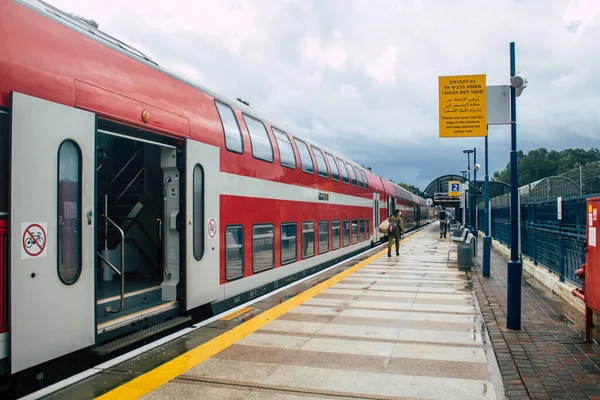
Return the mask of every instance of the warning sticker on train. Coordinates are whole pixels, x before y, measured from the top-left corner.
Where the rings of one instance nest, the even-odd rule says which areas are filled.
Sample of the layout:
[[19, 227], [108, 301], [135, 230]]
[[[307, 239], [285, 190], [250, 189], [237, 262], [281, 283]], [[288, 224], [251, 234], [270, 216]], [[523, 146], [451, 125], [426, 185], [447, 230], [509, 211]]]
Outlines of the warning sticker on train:
[[47, 256], [47, 222], [40, 222], [38, 223], [22, 223], [21, 226], [22, 235], [21, 252], [21, 259], [39, 258], [43, 258]]
[[208, 223], [208, 233], [210, 238], [214, 238], [216, 236], [217, 230], [217, 223], [215, 219], [213, 218], [211, 218]]

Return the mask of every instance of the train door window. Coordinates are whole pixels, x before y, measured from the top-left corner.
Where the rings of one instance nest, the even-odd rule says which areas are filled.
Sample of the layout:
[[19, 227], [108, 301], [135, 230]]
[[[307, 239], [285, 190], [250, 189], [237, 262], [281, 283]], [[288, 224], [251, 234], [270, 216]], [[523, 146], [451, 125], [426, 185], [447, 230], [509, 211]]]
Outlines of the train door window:
[[204, 251], [204, 173], [203, 168], [198, 164], [194, 167], [193, 174], [193, 250], [195, 259], [199, 261], [202, 259]]
[[358, 242], [358, 220], [353, 220], [352, 223], [352, 243], [355, 244]]
[[[68, 285], [75, 283], [79, 277], [82, 269], [81, 240], [81, 153], [79, 148], [72, 140], [65, 140], [60, 146], [58, 152], [58, 230], [57, 236], [58, 250], [58, 274], [61, 281]], [[41, 237], [32, 239], [42, 246], [46, 243], [40, 243]]]
[[354, 171], [355, 170], [358, 182], [358, 185], [362, 188], [364, 188], [364, 182], [361, 174], [359, 169], [356, 167], [354, 167]]
[[366, 221], [366, 233], [365, 240], [368, 240], [370, 237], [370, 224], [369, 226], [370, 222], [368, 218]]
[[357, 181], [356, 176], [354, 172], [353, 167], [348, 163], [347, 162], [348, 170], [348, 171], [350, 175], [351, 183], [353, 186], [357, 186]]
[[308, 258], [314, 256], [315, 250], [315, 226], [314, 222], [303, 222], [302, 225], [302, 258]]
[[350, 243], [350, 222], [349, 220], [345, 220], [343, 221], [342, 232], [343, 246], [345, 247], [349, 245]]
[[348, 172], [345, 165], [343, 161], [342, 161], [338, 158], [337, 160], [340, 168], [341, 170], [342, 178], [342, 182], [346, 184], [350, 183], [349, 182], [349, 179]]
[[300, 157], [302, 171], [312, 174], [314, 174], [314, 164], [309, 152], [307, 145], [301, 140], [294, 138], [294, 141], [298, 150]]
[[323, 254], [329, 251], [329, 221], [320, 221], [319, 224], [319, 254]]
[[332, 250], [335, 250], [340, 248], [340, 238], [341, 240], [340, 233], [340, 221], [332, 221]]
[[295, 154], [292, 147], [289, 137], [287, 134], [275, 128], [272, 128], [272, 131], [275, 137], [279, 151], [280, 161], [281, 165], [289, 168], [296, 169], [296, 161]]
[[9, 114], [3, 112], [5, 111], [0, 110], [0, 219], [7, 215], [8, 211], [8, 199], [9, 195], [8, 191], [9, 187], [9, 144], [9, 126], [10, 118]]
[[249, 131], [252, 151], [252, 153], [255, 158], [269, 162], [273, 162], [273, 158], [274, 160], [272, 145], [266, 129], [262, 122], [243, 113], [244, 120]]
[[225, 231], [225, 244], [226, 248], [225, 269], [226, 280], [229, 281], [241, 278], [243, 276], [244, 268], [244, 232], [242, 226], [228, 226]]
[[364, 241], [365, 239], [365, 222], [362, 218], [359, 222], [360, 225], [359, 226], [360, 229], [359, 234], [360, 235], [359, 239], [360, 241]]
[[233, 111], [230, 107], [215, 100], [216, 107], [220, 117], [225, 138], [225, 145], [228, 150], [237, 153], [243, 153], [243, 144], [241, 132], [237, 120]]
[[253, 266], [252, 264], [253, 273], [257, 273], [274, 267], [274, 224], [265, 224], [263, 225], [257, 225], [253, 227]]
[[328, 162], [331, 173], [332, 178], [335, 182], [340, 180], [340, 172], [339, 168], [336, 163], [334, 157], [327, 153], [325, 153], [327, 162]]
[[281, 225], [280, 241], [281, 263], [282, 265], [297, 261], [297, 227], [296, 223], [285, 223]]
[[323, 154], [321, 150], [313, 146], [311, 146], [314, 155], [316, 160], [317, 164], [318, 175], [325, 178], [328, 178], [329, 176], [327, 168]]

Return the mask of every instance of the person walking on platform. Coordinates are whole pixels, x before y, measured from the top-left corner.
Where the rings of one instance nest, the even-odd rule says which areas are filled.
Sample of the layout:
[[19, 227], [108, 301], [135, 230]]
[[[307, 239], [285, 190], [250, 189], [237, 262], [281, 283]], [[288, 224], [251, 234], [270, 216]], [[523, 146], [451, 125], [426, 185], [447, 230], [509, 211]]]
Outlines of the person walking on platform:
[[388, 257], [391, 257], [391, 251], [394, 238], [396, 243], [396, 255], [399, 255], [399, 250], [400, 238], [404, 233], [404, 226], [402, 216], [399, 210], [395, 210], [394, 214], [388, 218], [389, 223], [388, 234]]
[[442, 207], [438, 214], [438, 218], [440, 225], [440, 238], [444, 237], [445, 239], [447, 235], [447, 228], [448, 216], [446, 210], [445, 212], [445, 207]]

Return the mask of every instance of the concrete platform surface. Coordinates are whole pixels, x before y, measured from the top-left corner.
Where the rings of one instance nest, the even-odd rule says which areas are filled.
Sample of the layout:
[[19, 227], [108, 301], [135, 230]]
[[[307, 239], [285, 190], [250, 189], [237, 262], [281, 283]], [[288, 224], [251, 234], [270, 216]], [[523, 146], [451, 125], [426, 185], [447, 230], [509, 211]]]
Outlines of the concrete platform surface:
[[[194, 349], [108, 393], [101, 398], [139, 397], [150, 400], [190, 398], [241, 399], [321, 399], [344, 398], [397, 399], [402, 398], [477, 399], [504, 399], [504, 389], [496, 360], [488, 339], [472, 286], [469, 272], [459, 271], [455, 264], [446, 264], [448, 242], [439, 239], [438, 226], [434, 224], [402, 242], [400, 256], [387, 257], [387, 249], [347, 270], [246, 322], [205, 344], [203, 349]], [[292, 306], [276, 310], [290, 301], [296, 301]]]

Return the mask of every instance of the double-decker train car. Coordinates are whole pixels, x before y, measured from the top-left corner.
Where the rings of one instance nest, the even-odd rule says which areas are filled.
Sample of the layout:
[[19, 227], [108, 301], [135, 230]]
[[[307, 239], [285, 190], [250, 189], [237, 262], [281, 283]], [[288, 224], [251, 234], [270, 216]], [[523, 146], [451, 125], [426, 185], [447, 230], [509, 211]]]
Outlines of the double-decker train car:
[[5, 375], [15, 374], [82, 349], [104, 354], [119, 348], [114, 339], [123, 345], [189, 321], [194, 315], [214, 315], [350, 257], [385, 239], [376, 228], [396, 207], [402, 210], [407, 231], [431, 222], [433, 215], [422, 199], [334, 151], [298, 136], [238, 101], [231, 101], [165, 70], [138, 50], [39, 0], [0, 0], [0, 266], [0, 367]]

